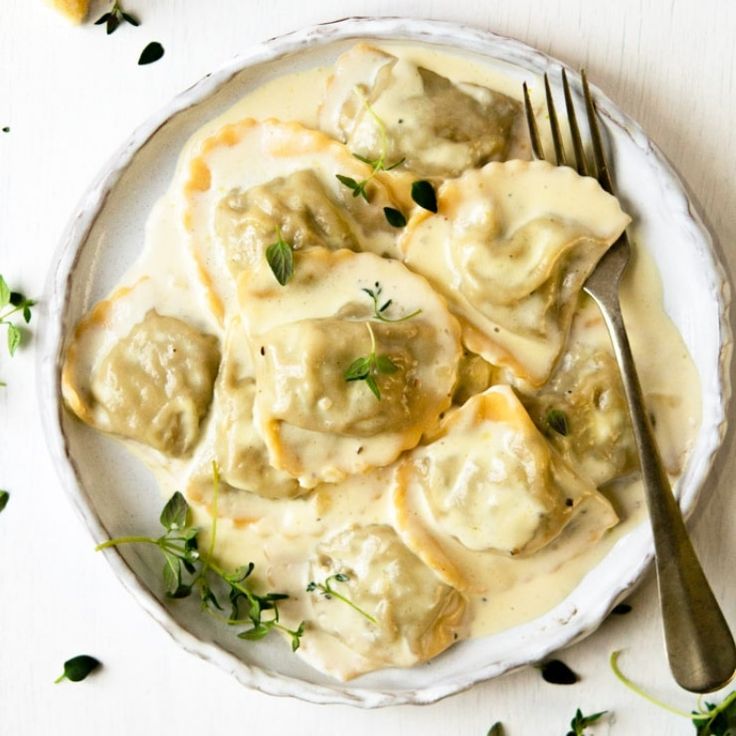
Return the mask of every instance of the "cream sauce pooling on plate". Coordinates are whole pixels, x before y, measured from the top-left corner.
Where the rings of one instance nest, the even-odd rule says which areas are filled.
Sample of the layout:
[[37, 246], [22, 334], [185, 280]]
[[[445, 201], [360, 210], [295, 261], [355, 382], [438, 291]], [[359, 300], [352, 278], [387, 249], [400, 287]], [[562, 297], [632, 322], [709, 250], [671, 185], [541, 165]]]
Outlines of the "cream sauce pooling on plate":
[[[437, 653], [459, 636], [483, 636], [531, 620], [558, 604], [618, 539], [643, 520], [642, 490], [629, 458], [608, 461], [605, 450], [596, 465], [596, 484], [567, 469], [576, 463], [573, 448], [543, 424], [549, 407], [563, 406], [566, 378], [559, 373], [567, 359], [573, 378], [611, 352], [607, 332], [593, 303], [572, 295], [574, 314], [557, 372], [548, 377], [561, 345], [552, 352], [532, 316], [528, 335], [493, 311], [494, 324], [511, 335], [505, 343], [496, 340], [484, 309], [428, 300], [423, 289], [441, 291], [441, 268], [447, 265], [447, 281], [479, 278], [472, 273], [456, 276], [464, 258], [435, 249], [448, 220], [415, 208], [406, 191], [417, 176], [400, 169], [375, 177], [376, 200], [366, 204], [341, 187], [333, 175], [347, 171], [357, 179], [371, 171], [323, 133], [295, 130], [293, 122], [314, 130], [333, 69], [319, 68], [271, 80], [194, 134], [184, 148], [170, 191], [151, 212], [143, 255], [121, 281], [122, 288], [81, 322], [67, 355], [65, 400], [86, 421], [84, 400], [97, 401], [89, 375], [102, 364], [111, 346], [152, 309], [218, 338], [232, 386], [214, 382], [212, 409], [202, 422], [194, 455], [172, 460], [140, 443], [129, 443], [157, 472], [164, 496], [185, 489], [201, 528], [209, 529], [212, 491], [207, 469], [224, 444], [217, 411], [228, 389], [239, 403], [225, 434], [277, 467], [284, 492], [269, 498], [222, 483], [216, 553], [221, 565], [233, 569], [253, 561], [262, 586], [290, 594], [280, 609], [286, 625], [310, 622], [299, 653], [318, 668], [344, 680], [378, 667], [411, 665]], [[297, 336], [309, 317], [310, 354], [318, 355], [322, 319], [343, 319], [349, 327], [370, 320], [370, 303], [362, 291], [377, 277], [352, 264], [367, 256], [345, 256], [347, 276], [337, 289], [316, 290], [301, 304], [291, 303], [263, 267], [263, 254], [233, 269], [218, 252], [217, 204], [239, 186], [233, 207], [246, 206], [249, 187], [319, 166], [325, 201], [345, 208], [344, 230], [360, 250], [407, 259], [387, 262], [399, 276], [381, 275], [393, 317], [421, 307], [415, 326], [447, 324], [443, 354], [455, 361], [463, 344], [493, 363], [468, 393], [475, 395], [461, 406], [437, 402], [436, 428], [427, 430], [419, 448], [399, 443], [400, 456], [363, 449], [356, 436], [331, 435], [338, 468], [359, 469], [359, 474], [294, 473], [293, 458], [312, 458], [328, 439], [313, 440], [303, 415], [275, 418], [256, 383], [261, 346], [282, 367], [288, 347], [281, 332], [258, 342], [269, 320], [257, 310], [278, 303], [278, 329]], [[663, 456], [673, 478], [679, 473], [700, 421], [699, 378], [681, 339], [663, 309], [658, 274], [645, 250], [638, 249], [621, 295], [624, 315]], [[374, 108], [391, 125], [400, 125], [404, 100], [385, 74], [416, 83], [418, 66], [459, 84], [480, 106], [487, 103], [479, 86], [518, 98], [517, 83], [492, 68], [424, 47], [387, 43], [368, 54], [376, 82]], [[502, 524], [515, 524], [508, 493], [521, 488], [522, 468], [550, 493], [540, 505], [532, 498], [522, 524], [483, 548], [490, 526], [458, 531], [485, 477], [498, 477], [508, 492], [498, 510]], [[562, 171], [541, 181], [539, 203], [550, 182], [559, 201], [571, 196], [582, 214], [603, 213], [573, 235], [608, 243], [626, 218], [593, 184]], [[484, 446], [476, 436], [440, 429], [461, 411], [469, 416], [475, 399], [496, 396], [489, 383], [513, 385], [539, 428], [513, 400], [477, 418], [478, 426], [497, 432], [492, 464], [471, 460]], [[392, 599], [370, 561], [389, 567], [386, 554], [396, 558], [396, 581], [415, 569], [433, 583], [423, 588], [436, 619], [402, 622], [402, 596]], [[476, 207], [458, 214], [454, 232], [485, 232], [504, 244], [527, 221], [535, 199], [528, 193], [524, 202], [504, 201], [506, 217], [493, 223], [494, 211]], [[609, 441], [621, 448], [627, 437], [610, 431], [617, 408], [592, 377], [593, 410], [565, 403], [570, 418], [598, 448]], [[381, 617], [380, 637], [362, 617], [336, 600], [326, 601], [305, 590], [309, 578], [341, 566], [352, 569], [345, 593]], [[341, 115], [357, 120], [355, 141], [369, 154], [375, 143], [348, 86], [334, 102]], [[529, 157], [519, 118], [515, 119], [504, 158]], [[381, 219], [383, 205], [405, 211], [409, 225], [395, 234]], [[565, 521], [539, 532], [529, 523], [533, 510]], [[238, 351], [226, 346], [238, 338], [225, 333], [235, 314], [241, 322]], [[447, 145], [426, 176], [451, 167]], [[535, 536], [546, 543], [531, 553], [513, 549]], [[242, 155], [259, 151], [259, 165], [244, 173]], [[437, 192], [462, 189], [463, 176], [444, 185], [436, 178]], [[514, 352], [508, 345], [541, 343], [541, 351]], [[370, 402], [347, 403], [349, 411], [369, 411], [377, 407]], [[255, 304], [251, 294], [261, 279], [266, 285], [263, 299]], [[453, 92], [428, 75], [438, 98]], [[272, 194], [265, 191], [258, 204], [261, 220]], [[240, 432], [238, 421], [254, 422], [256, 433]], [[550, 484], [545, 473], [557, 465], [560, 482]], [[488, 164], [499, 172], [528, 165]], [[417, 136], [405, 135], [396, 146], [412, 146]], [[323, 626], [326, 604], [335, 619]], [[423, 462], [437, 447], [435, 466]], [[602, 221], [612, 223], [610, 233], [596, 228]], [[341, 389], [368, 391], [358, 382]], [[288, 384], [268, 389], [280, 397]], [[421, 628], [430, 630], [429, 640], [416, 635]], [[430, 250], [416, 252], [425, 236]], [[533, 216], [550, 215], [549, 206]], [[261, 446], [257, 434], [271, 438]], [[381, 99], [381, 84], [391, 92]]]

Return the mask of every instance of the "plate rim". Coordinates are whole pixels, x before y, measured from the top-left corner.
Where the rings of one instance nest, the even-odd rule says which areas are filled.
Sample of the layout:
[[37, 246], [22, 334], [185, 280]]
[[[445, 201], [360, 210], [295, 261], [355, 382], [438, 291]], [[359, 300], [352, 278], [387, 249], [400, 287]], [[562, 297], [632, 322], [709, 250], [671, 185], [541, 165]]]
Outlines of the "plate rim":
[[[175, 96], [139, 125], [99, 171], [75, 208], [52, 258], [45, 286], [36, 357], [37, 393], [44, 434], [54, 467], [66, 495], [92, 535], [97, 541], [110, 537], [101, 519], [95, 514], [91, 497], [81, 482], [62, 427], [59, 367], [65, 334], [65, 312], [70, 282], [81, 250], [108, 195], [140, 149], [170, 118], [207, 99], [243, 69], [294, 54], [305, 48], [353, 38], [396, 40], [452, 45], [462, 50], [467, 42], [486, 47], [487, 56], [495, 44], [520, 57], [517, 63], [528, 68], [532, 61], [542, 68], [563, 67], [577, 79], [574, 68], [516, 39], [465, 24], [396, 16], [384, 17], [351, 16], [298, 29], [253, 45]], [[561, 627], [534, 660], [496, 662], [447, 682], [419, 689], [398, 691], [350, 689], [348, 683], [316, 684], [251, 665], [213, 643], [197, 638], [175, 619], [161, 602], [146, 588], [116, 548], [104, 553], [117, 578], [148, 614], [185, 650], [222, 668], [246, 686], [275, 696], [292, 696], [312, 703], [352, 705], [367, 708], [404, 704], [429, 704], [515, 669], [531, 664], [595, 631], [618, 600], [638, 584], [653, 560], [653, 544], [647, 524], [630, 532], [644, 548], [640, 564], [597, 607], [588, 610], [587, 620]], [[727, 409], [731, 402], [730, 372], [733, 337], [729, 317], [732, 290], [711, 236], [684, 181], [651, 138], [599, 89], [593, 85], [599, 108], [613, 125], [644, 140], [659, 167], [668, 175], [703, 246], [702, 254], [715, 286], [719, 310], [720, 355], [717, 386], [721, 401], [702, 465], [683, 507], [688, 516], [696, 507], [726, 433]], [[481, 55], [480, 49], [469, 49]]]

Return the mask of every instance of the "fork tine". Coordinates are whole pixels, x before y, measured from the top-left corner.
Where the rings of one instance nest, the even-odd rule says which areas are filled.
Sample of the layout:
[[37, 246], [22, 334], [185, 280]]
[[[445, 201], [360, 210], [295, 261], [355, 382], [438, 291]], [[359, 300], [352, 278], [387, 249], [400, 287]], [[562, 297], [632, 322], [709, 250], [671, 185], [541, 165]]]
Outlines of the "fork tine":
[[595, 175], [604, 190], [613, 194], [613, 186], [604, 151], [598, 122], [598, 118], [594, 102], [589, 87], [585, 71], [583, 68], [581, 75], [586, 107], [587, 118], [590, 130], [596, 171]]
[[566, 164], [565, 154], [560, 127], [549, 82], [548, 76], [545, 72], [544, 77], [546, 101], [556, 160], [557, 166], [562, 166]]
[[587, 175], [586, 161], [580, 131], [578, 125], [571, 93], [565, 70], [562, 68], [562, 77], [564, 94], [567, 113], [570, 130], [575, 154], [577, 172], [583, 176]]
[[545, 160], [544, 152], [532, 105], [529, 94], [528, 88], [525, 81], [523, 87], [526, 116], [532, 148], [535, 159], [540, 160]]

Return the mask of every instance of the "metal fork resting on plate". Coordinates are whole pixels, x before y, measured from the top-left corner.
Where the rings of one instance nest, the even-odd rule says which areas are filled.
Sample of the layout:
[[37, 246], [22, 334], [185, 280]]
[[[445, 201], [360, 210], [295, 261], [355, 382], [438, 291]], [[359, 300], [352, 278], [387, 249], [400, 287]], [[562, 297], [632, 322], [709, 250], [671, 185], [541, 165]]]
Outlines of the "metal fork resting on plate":
[[[736, 649], [731, 633], [695, 554], [656, 445], [625, 329], [619, 302], [619, 283], [629, 259], [630, 243], [625, 231], [602, 258], [583, 287], [598, 305], [608, 329], [620, 370], [639, 456], [642, 476], [653, 532], [658, 584], [668, 658], [674, 678], [684, 689], [701, 693], [718, 689], [728, 682], [736, 670]], [[548, 78], [544, 76], [547, 107], [556, 166], [569, 165], [581, 174], [595, 177], [605, 191], [613, 194], [612, 181], [605, 157], [594, 104], [585, 74], [580, 72], [593, 153], [592, 162], [587, 162], [567, 76], [562, 69], [562, 81], [568, 121], [574, 152], [574, 165], [566, 156], [560, 127]], [[533, 152], [536, 159], [546, 159], [526, 83], [524, 83], [525, 108]]]

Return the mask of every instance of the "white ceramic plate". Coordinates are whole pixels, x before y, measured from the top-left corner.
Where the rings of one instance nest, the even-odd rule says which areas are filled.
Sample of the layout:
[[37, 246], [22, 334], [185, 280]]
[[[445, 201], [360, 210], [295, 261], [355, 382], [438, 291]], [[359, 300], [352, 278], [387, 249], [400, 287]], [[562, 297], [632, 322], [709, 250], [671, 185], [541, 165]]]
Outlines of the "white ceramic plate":
[[[176, 98], [134, 133], [94, 182], [70, 222], [49, 277], [39, 359], [40, 400], [49, 446], [63, 486], [97, 541], [134, 531], [156, 533], [161, 501], [151, 475], [116, 442], [80, 424], [62, 409], [59, 387], [60, 350], [66, 333], [92, 304], [107, 294], [139, 253], [150, 206], [164, 193], [172, 176], [178, 152], [190, 134], [262, 82], [281, 74], [330, 63], [358, 38], [397, 39], [429, 44], [499, 67], [518, 82], [560, 67], [561, 63], [517, 41], [454, 24], [400, 19], [348, 19], [293, 33], [254, 47]], [[223, 667], [246, 685], [272, 694], [297, 696], [307, 700], [372, 707], [405, 703], [428, 703], [505, 672], [536, 661], [595, 630], [618, 599], [638, 582], [652, 558], [651, 536], [645, 523], [622, 539], [562, 603], [540, 619], [493, 636], [462, 642], [428, 664], [407, 671], [385, 670], [342, 685], [306, 666], [277, 637], [252, 646], [200, 614], [196, 600], [164, 604], [160, 590], [160, 562], [154, 551], [132, 547], [107, 552], [113, 571], [140, 603], [184, 648]], [[681, 182], [651, 140], [603, 94], [596, 91], [599, 108], [606, 122], [624, 208], [633, 215], [663, 277], [665, 308], [682, 334], [701, 376], [703, 423], [677, 491], [685, 514], [693, 509], [725, 430], [731, 336], [727, 318], [729, 288], [708, 234], [694, 211]]]

